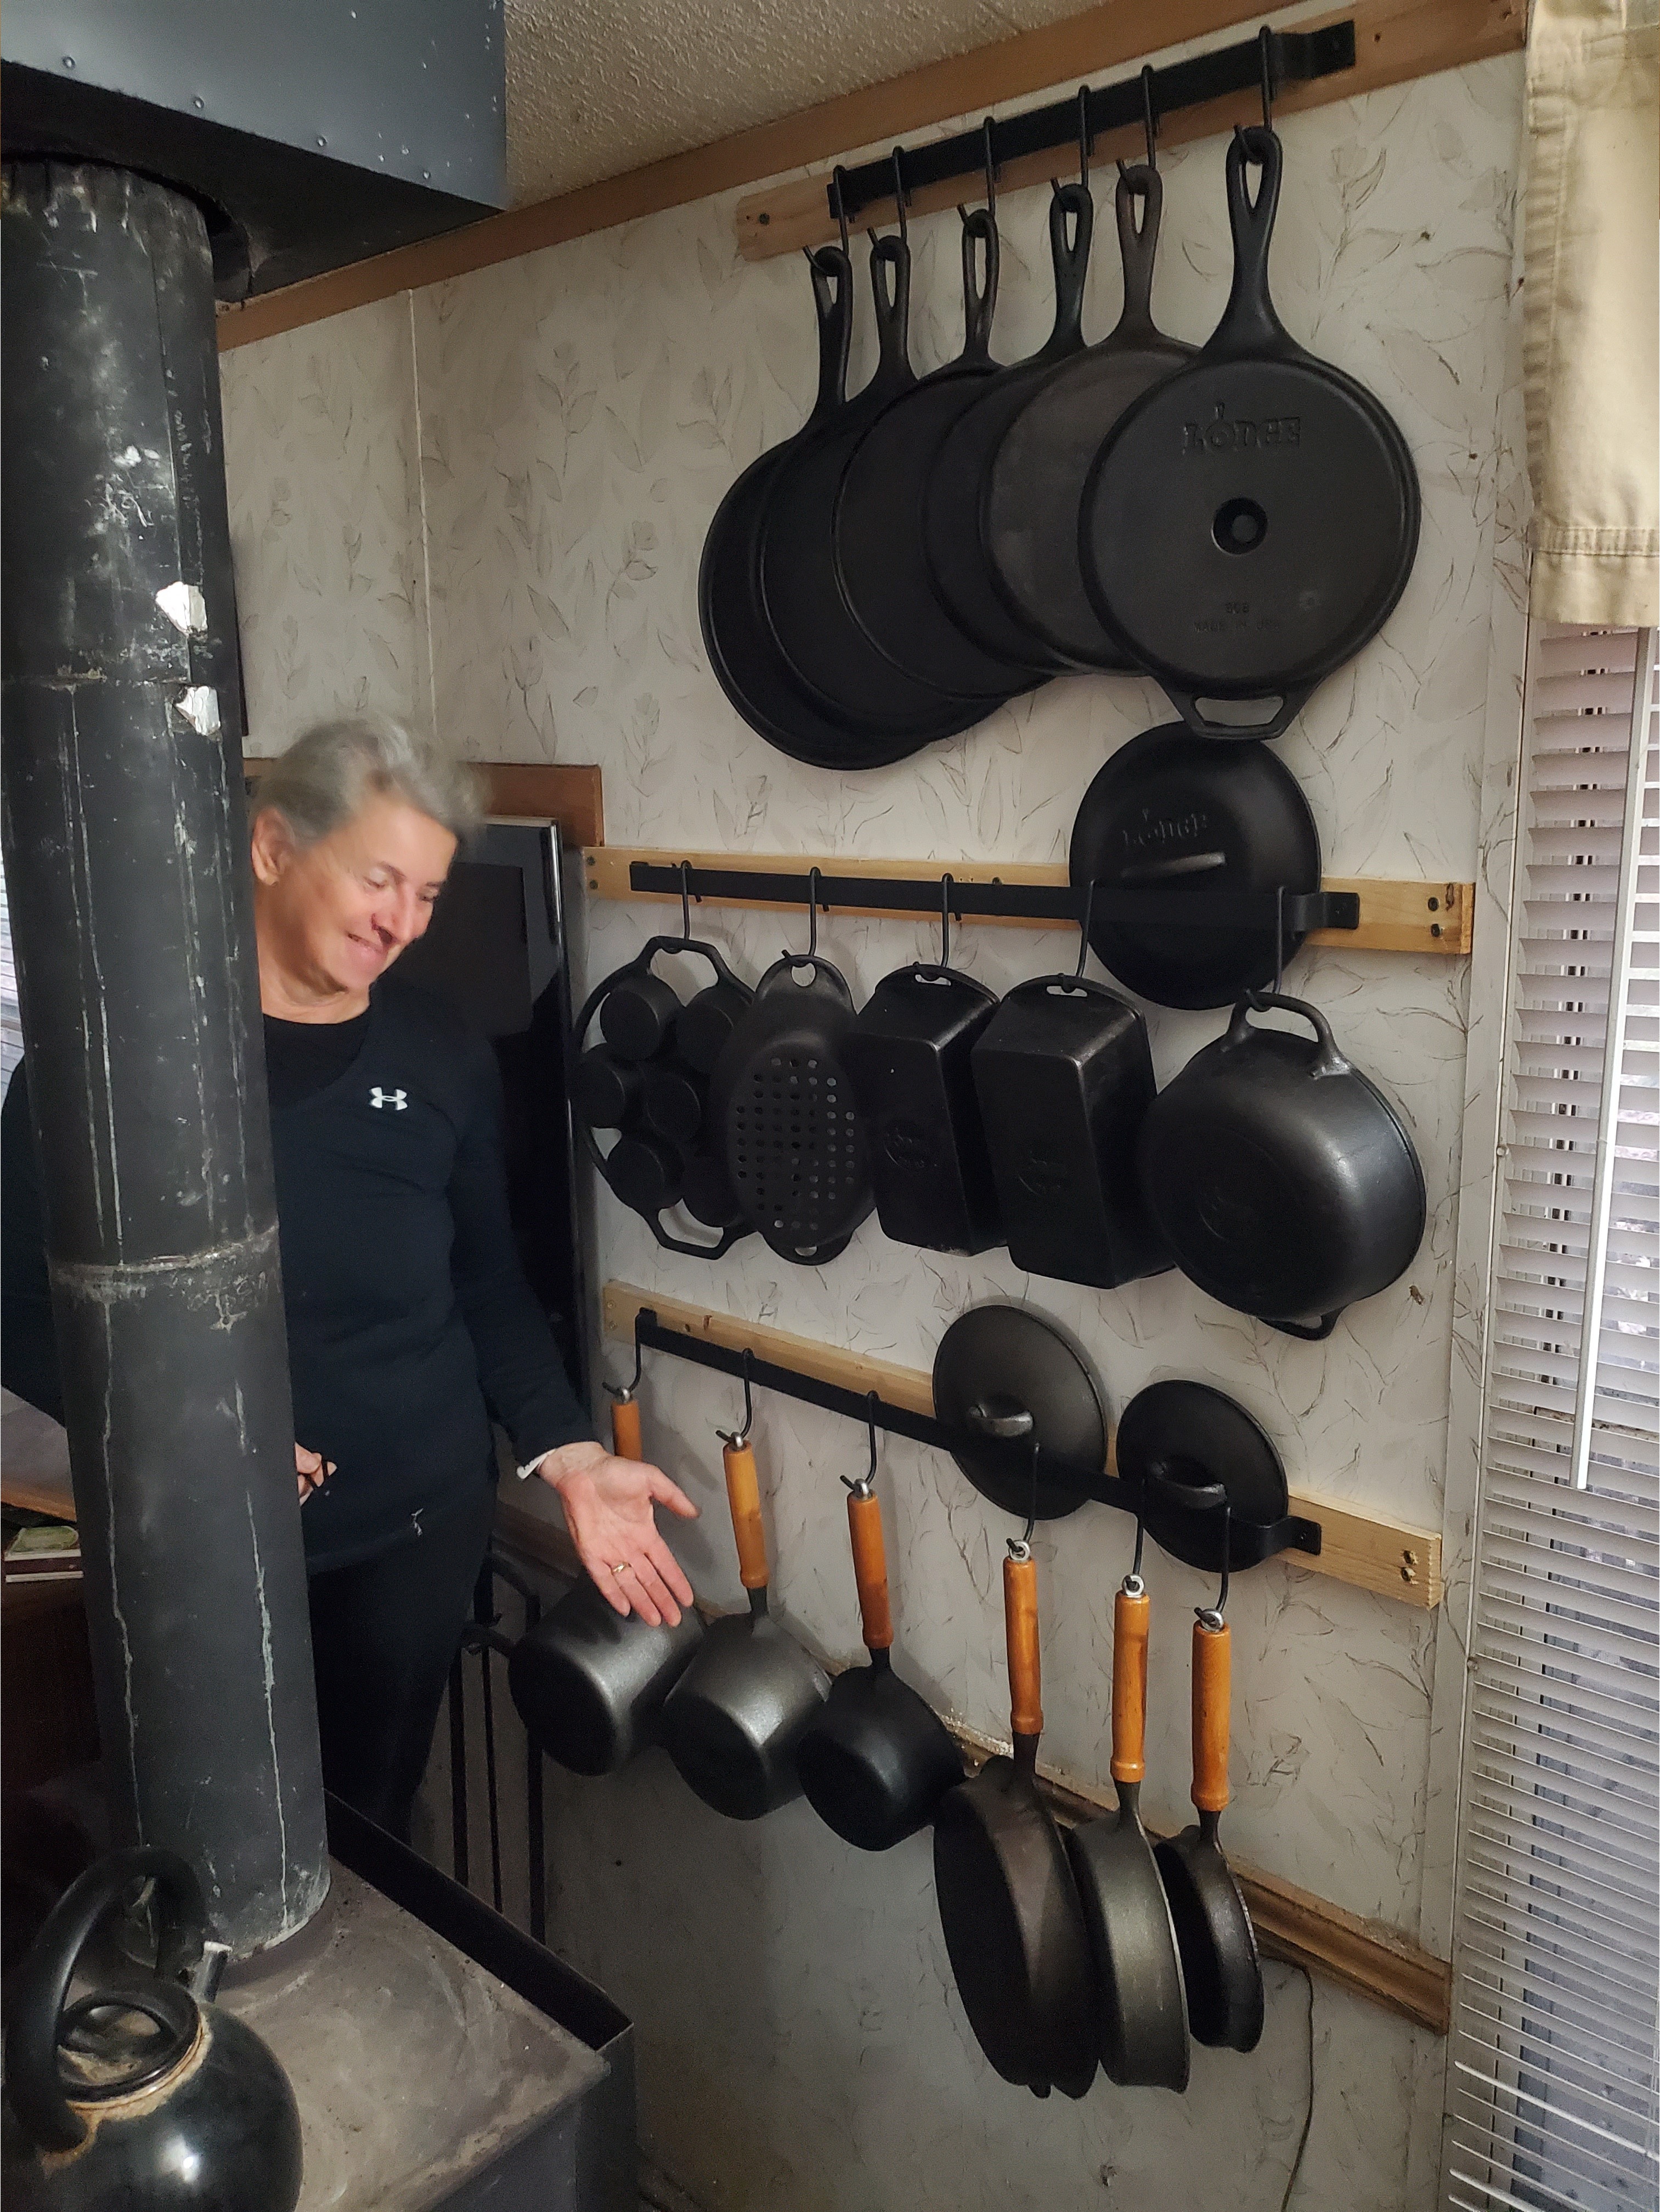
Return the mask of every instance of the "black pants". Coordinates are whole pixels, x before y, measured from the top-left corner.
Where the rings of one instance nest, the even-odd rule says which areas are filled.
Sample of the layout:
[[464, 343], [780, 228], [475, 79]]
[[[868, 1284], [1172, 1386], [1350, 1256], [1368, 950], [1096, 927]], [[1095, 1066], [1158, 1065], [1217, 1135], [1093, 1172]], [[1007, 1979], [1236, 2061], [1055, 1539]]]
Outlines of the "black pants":
[[408, 1842], [413, 1802], [424, 1773], [445, 1687], [483, 1559], [495, 1503], [494, 1484], [485, 1481], [455, 1507], [429, 1509], [421, 1516], [425, 1532], [365, 1561], [313, 1573], [309, 1580], [310, 1618], [325, 1786], [400, 1839]]

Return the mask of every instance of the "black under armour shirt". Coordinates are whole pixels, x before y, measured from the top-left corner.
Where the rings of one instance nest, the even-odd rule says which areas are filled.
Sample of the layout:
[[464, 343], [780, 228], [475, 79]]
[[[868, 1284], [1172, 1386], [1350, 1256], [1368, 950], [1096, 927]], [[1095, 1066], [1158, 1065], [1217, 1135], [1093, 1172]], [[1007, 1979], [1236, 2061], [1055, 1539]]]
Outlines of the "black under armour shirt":
[[[404, 1540], [420, 1514], [490, 1479], [490, 1414], [507, 1430], [520, 1463], [593, 1433], [518, 1261], [507, 1206], [499, 1076], [492, 1048], [436, 996], [391, 975], [373, 987], [367, 1014], [342, 1025], [267, 1023], [271, 1124], [296, 1441], [337, 1463], [337, 1473], [304, 1503], [301, 1520], [313, 1568], [345, 1564]], [[61, 1419], [27, 1093], [20, 1068], [4, 1103], [4, 1382], [21, 1395]]]

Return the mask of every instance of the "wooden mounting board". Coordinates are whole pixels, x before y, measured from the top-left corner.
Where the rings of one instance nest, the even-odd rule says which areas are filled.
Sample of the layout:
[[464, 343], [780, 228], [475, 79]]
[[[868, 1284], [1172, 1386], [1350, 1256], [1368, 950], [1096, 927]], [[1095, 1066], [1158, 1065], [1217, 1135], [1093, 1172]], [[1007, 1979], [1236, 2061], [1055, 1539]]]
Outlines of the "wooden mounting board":
[[[1070, 878], [1065, 863], [1006, 864], [994, 862], [866, 859], [791, 854], [682, 853], [676, 849], [598, 846], [584, 853], [584, 878], [590, 894], [610, 900], [643, 901], [678, 907], [678, 894], [635, 891], [629, 873], [634, 862], [672, 868], [686, 862], [697, 870], [806, 874], [817, 866], [825, 875], [884, 878], [936, 883], [947, 869], [958, 883], [1065, 886]], [[1359, 928], [1313, 932], [1304, 942], [1359, 950], [1461, 955], [1470, 951], [1475, 902], [1473, 884], [1326, 877], [1325, 890], [1358, 893], [1361, 901]], [[1072, 925], [967, 915], [959, 918], [966, 925], [1051, 929]], [[830, 905], [823, 913], [848, 912], [920, 923], [927, 918], [913, 912], [873, 906], [839, 909]], [[790, 910], [766, 899], [718, 901], [694, 898], [694, 906], [719, 903], [785, 913]]]
[[[556, 822], [569, 843], [587, 848], [604, 845], [603, 790], [600, 768], [593, 764], [477, 763], [489, 784], [485, 811], [491, 818]], [[271, 758], [244, 758], [246, 776], [257, 779], [274, 764]]]
[[[1278, 1877], [1250, 1867], [1231, 1856], [1264, 1954], [1314, 1972], [1444, 2037], [1450, 2030], [1450, 1966], [1388, 1924], [1368, 1921]], [[532, 1562], [569, 1577], [583, 1571], [569, 1537], [557, 1522], [503, 1498], [496, 1508], [496, 1528], [502, 1541]], [[1041, 1764], [1037, 1773], [1039, 1791], [1061, 1826], [1074, 1826], [1114, 1808], [1116, 1800]], [[970, 1771], [1008, 1747], [942, 1715]], [[719, 1618], [718, 1608], [699, 1606], [707, 1619]]]
[[[1349, 19], [1354, 21], [1357, 58], [1354, 67], [1307, 83], [1286, 86], [1275, 105], [1276, 115], [1295, 113], [1516, 50], [1524, 45], [1524, 0], [1356, 0], [1356, 4], [1290, 26], [1301, 33]], [[828, 203], [829, 176], [824, 173], [774, 184], [739, 202], [734, 217], [739, 251], [745, 259], [757, 260], [835, 240], [838, 230]], [[1159, 143], [1167, 147], [1214, 136], [1261, 119], [1260, 98], [1252, 92], [1171, 112], [1161, 119]], [[1103, 82], [1128, 73], [1127, 64], [1158, 49], [1158, 23], [1153, 15], [1135, 26], [1147, 45], [1126, 53], [1122, 40], [1104, 34], [1098, 54], [1077, 53], [1075, 67]], [[1047, 183], [1063, 156], [1047, 152], [1003, 164], [999, 192]], [[1143, 131], [1140, 125], [1100, 135], [1091, 154], [1092, 168], [1143, 155]], [[962, 179], [917, 190], [908, 204], [913, 215], [938, 211], [982, 194]], [[892, 200], [860, 210], [857, 228], [883, 228], [897, 220]], [[1161, 45], [1183, 35], [1173, 28]], [[1237, 9], [1219, 11], [1237, 20]]]
[[[931, 1417], [934, 1410], [929, 1376], [823, 1341], [803, 1340], [780, 1329], [610, 1280], [602, 1291], [601, 1315], [605, 1334], [617, 1341], [632, 1342], [635, 1316], [642, 1307], [654, 1310], [662, 1328], [733, 1351], [750, 1350], [760, 1358], [861, 1395], [873, 1389], [890, 1402]], [[1292, 1491], [1289, 1510], [1321, 1523], [1323, 1549], [1317, 1556], [1291, 1551], [1278, 1555], [1282, 1561], [1427, 1610], [1439, 1605], [1443, 1594], [1441, 1538], [1437, 1534], [1381, 1520]]]

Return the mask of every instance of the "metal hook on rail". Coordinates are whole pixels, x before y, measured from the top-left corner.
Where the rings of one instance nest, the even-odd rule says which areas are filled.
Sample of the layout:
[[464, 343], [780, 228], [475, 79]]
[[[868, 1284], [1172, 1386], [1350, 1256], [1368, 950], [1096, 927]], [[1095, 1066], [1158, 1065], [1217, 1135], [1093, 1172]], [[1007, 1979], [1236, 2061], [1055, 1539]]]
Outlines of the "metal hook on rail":
[[1195, 1607], [1195, 1616], [1202, 1626], [1219, 1632], [1225, 1625], [1224, 1614], [1230, 1589], [1231, 1549], [1231, 1507], [1225, 1504], [1222, 1509], [1222, 1559], [1220, 1588], [1214, 1607]]
[[1085, 964], [1091, 946], [1090, 935], [1096, 886], [1094, 879], [1091, 878], [1085, 887], [1085, 900], [1080, 925], [1080, 940], [1078, 958], [1073, 979], [1075, 983], [1084, 979]]
[[854, 1495], [862, 1498], [872, 1495], [877, 1468], [879, 1451], [877, 1408], [879, 1402], [879, 1394], [873, 1390], [866, 1394], [866, 1400], [869, 1454], [868, 1467], [864, 1475], [856, 1480], [844, 1475], [840, 1477], [844, 1486]]
[[744, 1417], [741, 1428], [735, 1432], [716, 1430], [723, 1443], [735, 1450], [747, 1444], [754, 1423], [751, 1367], [753, 1354], [747, 1346], [740, 1354], [741, 1374], [744, 1394]]
[[904, 180], [903, 164], [904, 149], [897, 143], [892, 149], [891, 157], [894, 179], [896, 208], [901, 244], [908, 249], [908, 233], [907, 206], [909, 195]]
[[1078, 118], [1078, 132], [1080, 184], [1085, 191], [1089, 191], [1090, 158], [1093, 149], [1093, 134], [1090, 120], [1089, 106], [1091, 88], [1085, 83], [1079, 86], [1077, 95]]
[[846, 212], [844, 184], [846, 171], [843, 165], [836, 164], [832, 173], [832, 189], [835, 210], [839, 228], [841, 252], [845, 258], [849, 255], [849, 228]]
[[632, 1401], [638, 1390], [642, 1379], [643, 1358], [643, 1345], [639, 1334], [637, 1317], [634, 1343], [635, 1358], [632, 1375], [628, 1382], [619, 1386], [605, 1383], [605, 1393], [617, 1404], [625, 1404]]
[[1259, 32], [1262, 126], [1265, 131], [1272, 131], [1272, 112], [1274, 93], [1274, 33], [1265, 24]]
[[941, 969], [948, 969], [950, 963], [951, 932], [951, 896], [953, 886], [953, 878], [950, 872], [946, 872], [941, 878], [940, 945], [939, 966]]
[[690, 862], [683, 860], [679, 865], [680, 887], [682, 908], [683, 941], [690, 942], [691, 928], [690, 913], [690, 882], [691, 869]]

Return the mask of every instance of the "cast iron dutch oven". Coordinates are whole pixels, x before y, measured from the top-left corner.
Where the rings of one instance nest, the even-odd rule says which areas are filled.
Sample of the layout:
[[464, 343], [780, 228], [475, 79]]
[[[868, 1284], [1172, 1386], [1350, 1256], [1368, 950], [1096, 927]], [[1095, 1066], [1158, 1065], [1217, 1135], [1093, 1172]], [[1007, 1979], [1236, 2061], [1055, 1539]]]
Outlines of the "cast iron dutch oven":
[[[1192, 365], [1144, 394], [1120, 419], [1092, 465], [1079, 517], [1083, 578], [1104, 628], [1134, 662], [1156, 678], [1195, 733], [1236, 739], [1276, 736], [1286, 728], [1317, 684], [1359, 652], [1386, 620], [1403, 591], [1417, 547], [1420, 506], [1416, 474], [1402, 434], [1379, 402], [1353, 379], [1298, 346], [1280, 325], [1268, 291], [1268, 257], [1283, 165], [1279, 138], [1256, 126], [1237, 133], [1226, 156], [1227, 191], [1236, 259], [1232, 293], [1218, 328]], [[1206, 714], [1205, 703], [1255, 702], [1270, 711], [1248, 723]], [[1262, 171], [1254, 202], [1245, 179], [1250, 164]]]
[[[1307, 1002], [1264, 993], [1237, 1005], [1226, 1035], [1197, 1054], [1152, 1103], [1142, 1124], [1137, 1162], [1147, 1206], [1179, 1267], [1207, 1294], [1291, 1335], [1319, 1340], [1330, 1334], [1343, 1308], [1388, 1287], [1412, 1264], [1426, 1226], [1423, 1173], [1406, 1128], [1378, 1089], [1342, 1055], [1323, 1017]], [[1251, 1011], [1278, 1008], [1307, 1021], [1314, 1038], [1253, 1024]]]

